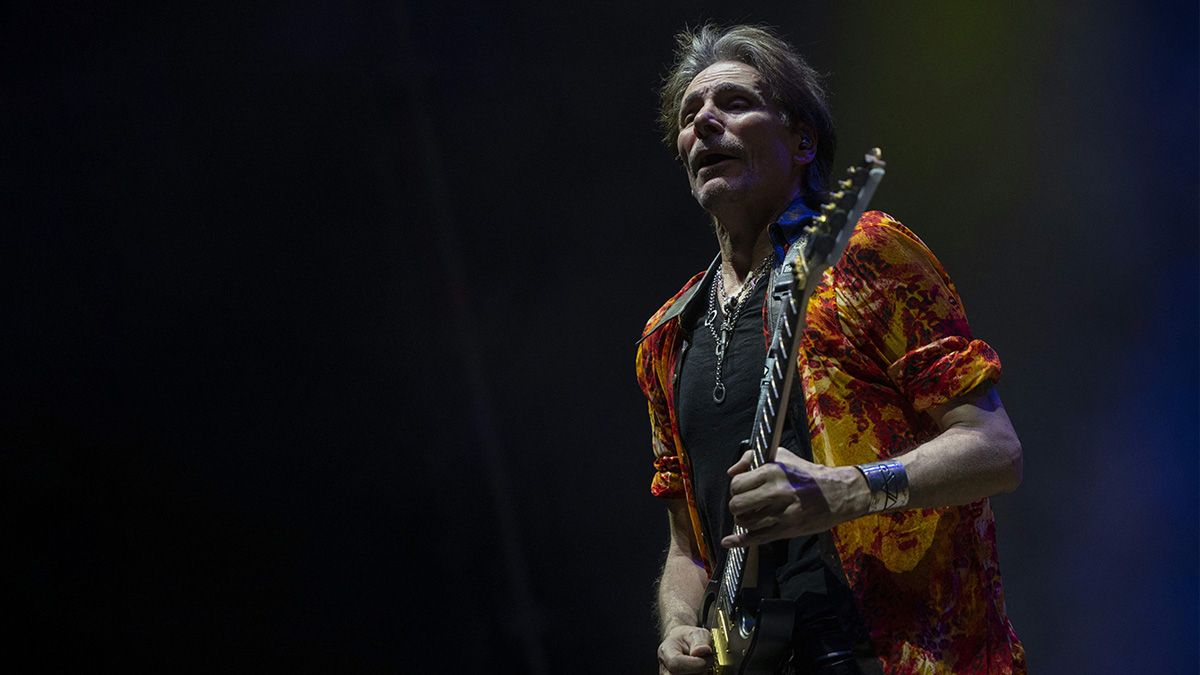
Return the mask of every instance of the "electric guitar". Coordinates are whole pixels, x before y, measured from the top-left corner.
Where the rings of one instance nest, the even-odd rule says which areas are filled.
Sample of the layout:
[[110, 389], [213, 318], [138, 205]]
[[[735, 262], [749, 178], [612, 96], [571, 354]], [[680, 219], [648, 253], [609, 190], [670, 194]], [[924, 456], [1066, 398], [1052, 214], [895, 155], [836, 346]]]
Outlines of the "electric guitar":
[[[770, 292], [783, 301], [765, 363], [763, 382], [749, 444], [752, 453], [751, 470], [774, 461], [785, 423], [796, 370], [796, 363], [808, 302], [826, 270], [836, 264], [885, 171], [880, 149], [873, 148], [861, 164], [852, 167], [808, 226], [796, 245], [803, 248], [795, 255], [788, 255], [793, 264], [783, 266]], [[795, 611], [795, 602], [776, 598], [755, 598], [752, 589], [742, 589], [749, 549], [737, 548], [728, 551], [721, 575], [710, 582], [704, 601], [702, 625], [711, 631], [714, 655], [711, 674], [774, 675], [790, 652]], [[735, 525], [735, 534], [746, 534], [746, 529]]]

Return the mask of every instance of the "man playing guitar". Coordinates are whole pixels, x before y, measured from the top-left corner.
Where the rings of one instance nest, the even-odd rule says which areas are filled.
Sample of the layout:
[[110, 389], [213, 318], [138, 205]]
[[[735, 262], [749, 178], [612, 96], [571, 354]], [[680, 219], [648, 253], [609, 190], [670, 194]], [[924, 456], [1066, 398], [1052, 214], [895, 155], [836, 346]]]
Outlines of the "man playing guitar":
[[[1025, 673], [1024, 650], [1006, 616], [988, 496], [1015, 489], [1021, 481], [1022, 449], [993, 385], [1000, 378], [1000, 359], [987, 343], [972, 337], [955, 285], [920, 238], [884, 212], [870, 211], [858, 219], [840, 260], [824, 272], [812, 293], [796, 365], [795, 424], [786, 424], [775, 460], [758, 466], [743, 444], [754, 423], [771, 327], [771, 294], [782, 265], [828, 199], [835, 132], [818, 76], [792, 47], [767, 28], [706, 26], [680, 35], [676, 59], [662, 88], [661, 117], [667, 143], [679, 153], [692, 194], [711, 219], [720, 252], [707, 271], [696, 275], [649, 319], [637, 350], [638, 381], [648, 400], [654, 455], [653, 493], [667, 501], [671, 538], [657, 594], [662, 640], [658, 653], [660, 673], [737, 672], [844, 673]], [[753, 551], [746, 564], [762, 596], [784, 600], [786, 649], [764, 666], [741, 653], [726, 661], [705, 590], [739, 549]], [[753, 644], [766, 644], [768, 620], [749, 593], [737, 604], [762, 623], [741, 625]]]

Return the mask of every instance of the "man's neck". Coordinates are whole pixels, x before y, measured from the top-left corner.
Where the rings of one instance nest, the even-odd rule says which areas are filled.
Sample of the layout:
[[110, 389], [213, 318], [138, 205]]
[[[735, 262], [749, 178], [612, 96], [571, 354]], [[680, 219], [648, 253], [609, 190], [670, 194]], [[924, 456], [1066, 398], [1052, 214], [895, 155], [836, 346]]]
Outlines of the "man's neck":
[[729, 231], [718, 221], [715, 225], [722, 263], [721, 268], [727, 287], [740, 285], [746, 278], [773, 250], [768, 231], [769, 222], [752, 229]]
[[774, 251], [768, 228], [793, 199], [788, 199], [781, 204], [755, 209], [740, 208], [740, 203], [711, 213], [722, 260], [722, 275], [726, 282], [726, 289], [741, 285], [752, 271], [757, 268], [764, 258]]

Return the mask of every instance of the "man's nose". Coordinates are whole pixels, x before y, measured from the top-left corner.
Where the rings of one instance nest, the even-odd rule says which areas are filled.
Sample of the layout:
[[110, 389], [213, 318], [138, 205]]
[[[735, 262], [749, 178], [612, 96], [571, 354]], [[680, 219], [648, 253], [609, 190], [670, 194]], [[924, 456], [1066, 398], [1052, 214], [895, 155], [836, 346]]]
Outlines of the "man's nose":
[[723, 131], [723, 122], [714, 106], [710, 104], [706, 104], [702, 109], [698, 111], [693, 121], [694, 130], [697, 137], [702, 139]]

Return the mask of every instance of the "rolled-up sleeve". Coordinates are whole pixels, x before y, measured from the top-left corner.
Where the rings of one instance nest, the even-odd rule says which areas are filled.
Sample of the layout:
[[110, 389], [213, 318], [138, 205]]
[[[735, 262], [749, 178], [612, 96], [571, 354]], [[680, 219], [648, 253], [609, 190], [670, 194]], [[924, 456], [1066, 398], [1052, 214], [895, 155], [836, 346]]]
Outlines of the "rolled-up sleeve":
[[655, 471], [651, 484], [651, 494], [656, 497], [670, 499], [683, 498], [685, 494], [679, 457], [675, 455], [664, 455], [656, 457], [653, 466]]
[[969, 340], [961, 336], [948, 336], [909, 352], [889, 366], [888, 375], [917, 411], [923, 411], [932, 406], [939, 405], [966, 394], [985, 382], [998, 382], [1001, 372], [999, 357], [989, 344], [979, 339]]
[[[663, 336], [661, 331], [644, 339], [638, 346], [636, 357], [636, 373], [638, 385], [647, 399], [653, 454], [653, 476], [651, 480], [650, 491], [653, 496], [668, 499], [684, 498], [686, 494], [682, 463], [677, 453], [670, 422], [671, 418], [666, 389], [667, 365], [662, 361]], [[647, 322], [647, 326], [654, 325], [669, 303]]]

